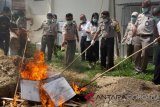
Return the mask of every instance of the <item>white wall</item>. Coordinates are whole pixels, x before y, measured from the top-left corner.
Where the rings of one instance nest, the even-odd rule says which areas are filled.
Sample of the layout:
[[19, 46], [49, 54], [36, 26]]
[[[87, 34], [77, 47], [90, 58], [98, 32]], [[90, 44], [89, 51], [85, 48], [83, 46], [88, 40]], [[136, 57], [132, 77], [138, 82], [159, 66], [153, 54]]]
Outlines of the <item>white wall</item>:
[[[34, 30], [40, 27], [42, 23], [46, 18], [46, 14], [49, 12], [51, 12], [51, 0], [36, 1], [32, 0], [25, 0], [26, 10], [26, 16], [32, 18], [33, 18], [33, 23], [34, 21], [33, 27], [32, 25], [30, 29], [29, 23], [31, 22], [28, 22], [28, 29]], [[42, 34], [42, 29], [41, 31], [33, 32], [30, 33], [30, 38], [33, 43], [38, 42], [42, 41], [41, 40]]]
[[[52, 11], [53, 13], [57, 14], [57, 15], [59, 19], [60, 20], [64, 20], [65, 18], [66, 13], [73, 13], [74, 18], [79, 24], [79, 17], [82, 13], [86, 15], [88, 20], [90, 20], [91, 16], [93, 12], [97, 12], [99, 13], [101, 8], [102, 0], [53, 0], [52, 5], [53, 6]], [[109, 0], [103, 0], [102, 10], [108, 10], [109, 8]]]

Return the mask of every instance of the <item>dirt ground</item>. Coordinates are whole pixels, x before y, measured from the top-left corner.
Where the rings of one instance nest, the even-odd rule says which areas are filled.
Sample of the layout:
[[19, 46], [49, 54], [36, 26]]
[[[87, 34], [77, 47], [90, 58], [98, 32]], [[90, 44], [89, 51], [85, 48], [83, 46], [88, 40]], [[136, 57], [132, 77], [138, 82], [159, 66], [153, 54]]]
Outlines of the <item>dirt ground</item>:
[[17, 80], [18, 73], [16, 69], [16, 65], [15, 67], [13, 60], [15, 59], [12, 57], [10, 57], [4, 56], [0, 54], [0, 97], [9, 97], [13, 96], [14, 91], [16, 82]]
[[107, 77], [103, 76], [105, 77], [100, 78], [96, 81], [97, 83], [97, 91], [91, 93], [95, 93], [93, 99], [92, 97], [93, 102], [91, 101], [87, 101], [89, 102], [81, 107], [160, 107], [160, 86], [157, 86], [152, 83], [148, 81], [139, 80], [131, 78], [121, 77]]

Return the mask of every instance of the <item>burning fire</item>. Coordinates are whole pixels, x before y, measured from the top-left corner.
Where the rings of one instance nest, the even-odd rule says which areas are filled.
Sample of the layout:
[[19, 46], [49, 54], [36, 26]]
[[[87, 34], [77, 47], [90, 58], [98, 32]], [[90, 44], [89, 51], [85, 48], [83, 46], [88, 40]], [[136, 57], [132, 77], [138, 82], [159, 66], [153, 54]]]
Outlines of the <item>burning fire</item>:
[[34, 59], [29, 61], [26, 65], [24, 69], [23, 69], [21, 73], [21, 77], [24, 79], [31, 80], [39, 80], [46, 79], [47, 77], [47, 71], [48, 67], [45, 63], [44, 56], [43, 52], [36, 52], [34, 55]]
[[81, 88], [74, 83], [72, 84], [73, 90], [74, 90], [76, 94], [80, 94], [82, 92], [86, 91], [88, 89], [85, 87]]
[[40, 96], [41, 102], [43, 106], [44, 107], [54, 107], [54, 104], [49, 96], [44, 89], [43, 90], [42, 83], [39, 87]]

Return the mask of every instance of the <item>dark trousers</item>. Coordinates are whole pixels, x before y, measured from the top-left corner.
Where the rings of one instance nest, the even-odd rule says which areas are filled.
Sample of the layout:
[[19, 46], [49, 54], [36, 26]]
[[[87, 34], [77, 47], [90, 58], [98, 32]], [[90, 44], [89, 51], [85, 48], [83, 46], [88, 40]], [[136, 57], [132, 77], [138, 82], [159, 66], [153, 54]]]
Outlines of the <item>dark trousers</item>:
[[128, 45], [127, 46], [127, 56], [131, 56], [129, 55], [133, 54], [134, 50], [134, 45], [130, 44]]
[[9, 50], [10, 37], [10, 33], [8, 32], [0, 32], [0, 47], [4, 52], [5, 55], [7, 55]]
[[155, 66], [154, 77], [153, 82], [156, 84], [160, 84], [160, 50], [158, 54], [158, 55]]
[[25, 47], [27, 40], [27, 32], [22, 30], [21, 31], [19, 37], [19, 42], [20, 46], [18, 51], [18, 55], [21, 56], [23, 56]]
[[[101, 66], [105, 68], [110, 68], [114, 66], [114, 38], [108, 38], [106, 39], [102, 38], [101, 41]], [[106, 59], [108, 59], [108, 65], [106, 65]]]
[[44, 54], [45, 53], [46, 45], [48, 49], [47, 56], [47, 60], [49, 60], [50, 61], [52, 57], [53, 50], [54, 44], [54, 36], [52, 35], [44, 35], [42, 36], [41, 45], [41, 50]]
[[[90, 62], [94, 62], [98, 61], [99, 57], [99, 41], [96, 41], [94, 45], [89, 48], [86, 53], [86, 60]], [[89, 45], [90, 47], [91, 41], [86, 41], [86, 49]]]
[[[86, 40], [87, 36], [83, 36], [82, 35], [80, 44], [81, 52], [82, 53], [86, 48]], [[85, 55], [87, 53], [83, 53], [81, 56], [82, 61], [83, 60], [86, 60]]]

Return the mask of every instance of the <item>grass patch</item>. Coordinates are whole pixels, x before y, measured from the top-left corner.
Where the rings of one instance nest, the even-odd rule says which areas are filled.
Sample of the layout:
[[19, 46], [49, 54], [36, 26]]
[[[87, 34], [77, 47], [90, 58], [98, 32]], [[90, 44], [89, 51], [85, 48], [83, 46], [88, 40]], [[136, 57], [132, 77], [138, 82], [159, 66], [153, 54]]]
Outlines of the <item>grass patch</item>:
[[[126, 77], [130, 77], [134, 78], [139, 79], [150, 81], [152, 80], [153, 76], [154, 65], [153, 64], [149, 64], [148, 66], [148, 70], [150, 70], [146, 73], [148, 74], [142, 74], [144, 73], [138, 74], [137, 75], [135, 71], [134, 70], [134, 66], [133, 62], [129, 61], [131, 60], [127, 60], [124, 62], [112, 71], [105, 74], [107, 76], [113, 76]], [[93, 69], [88, 69], [87, 65], [89, 64], [85, 61], [81, 62], [79, 58], [70, 68], [71, 71], [73, 72], [82, 73], [88, 76], [88, 78], [86, 78], [85, 82], [87, 82], [98, 74], [104, 72], [104, 70], [101, 70], [100, 63], [97, 63], [96, 67]], [[55, 57], [53, 62], [49, 62], [52, 64], [56, 67], [65, 69], [64, 62], [64, 52], [59, 51], [57, 55], [57, 57]], [[123, 59], [118, 58], [115, 62], [115, 64], [116, 64], [123, 60]]]

